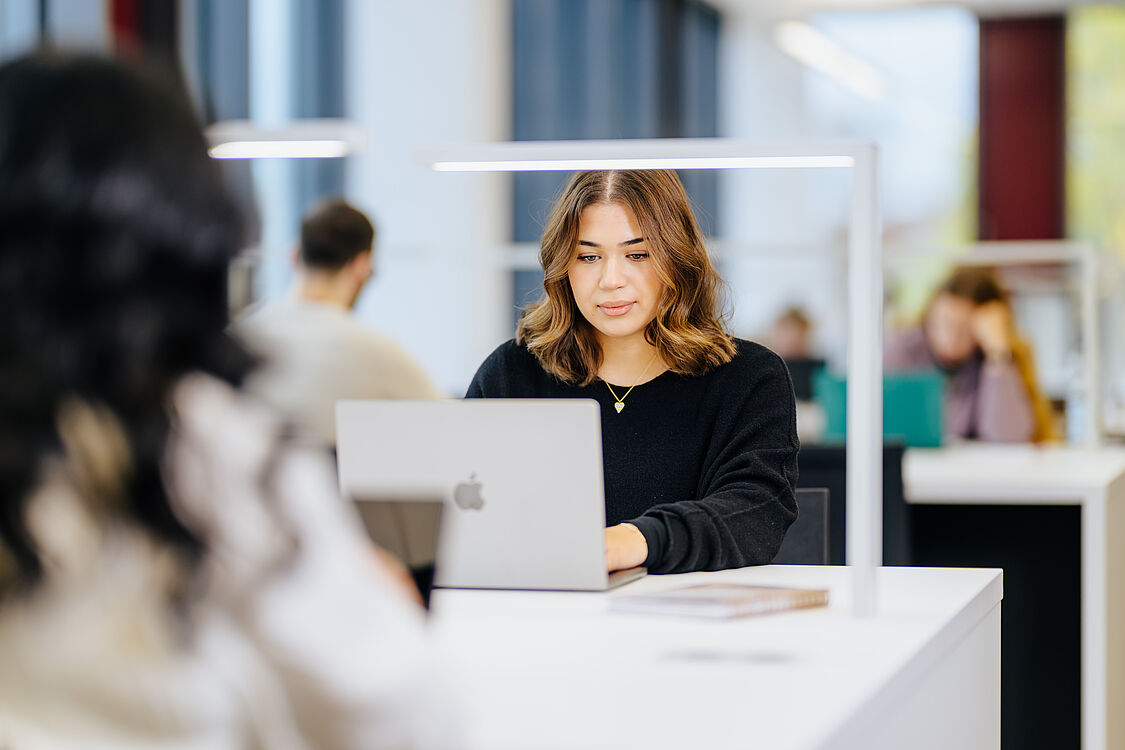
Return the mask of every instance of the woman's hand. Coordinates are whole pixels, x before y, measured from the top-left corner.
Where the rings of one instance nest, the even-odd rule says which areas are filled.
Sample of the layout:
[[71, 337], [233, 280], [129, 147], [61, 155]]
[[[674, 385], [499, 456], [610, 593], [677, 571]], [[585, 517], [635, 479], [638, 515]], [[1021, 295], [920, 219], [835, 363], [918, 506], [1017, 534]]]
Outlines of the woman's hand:
[[606, 565], [609, 572], [636, 567], [644, 563], [648, 555], [647, 543], [642, 533], [633, 524], [623, 523], [606, 529]]
[[1011, 358], [1011, 354], [1014, 336], [1011, 312], [1006, 304], [1000, 301], [992, 301], [979, 306], [973, 311], [971, 322], [973, 337], [989, 361], [1006, 361]]

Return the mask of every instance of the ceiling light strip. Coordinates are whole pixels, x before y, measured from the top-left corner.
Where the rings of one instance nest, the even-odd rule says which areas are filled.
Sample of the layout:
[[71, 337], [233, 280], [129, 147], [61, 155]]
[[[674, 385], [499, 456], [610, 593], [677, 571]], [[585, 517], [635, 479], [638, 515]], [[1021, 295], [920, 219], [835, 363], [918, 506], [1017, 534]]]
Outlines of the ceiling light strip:
[[344, 140], [327, 139], [323, 140], [263, 140], [229, 141], [217, 144], [210, 148], [209, 152], [212, 157], [218, 159], [285, 158], [337, 158], [345, 156], [351, 151], [351, 144]]

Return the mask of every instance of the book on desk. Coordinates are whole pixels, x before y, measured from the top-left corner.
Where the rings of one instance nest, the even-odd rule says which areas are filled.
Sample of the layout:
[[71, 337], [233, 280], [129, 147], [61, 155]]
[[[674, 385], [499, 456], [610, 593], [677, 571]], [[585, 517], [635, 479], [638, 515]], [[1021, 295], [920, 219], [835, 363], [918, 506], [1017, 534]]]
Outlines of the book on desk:
[[610, 611], [616, 613], [685, 616], [720, 619], [763, 614], [801, 608], [824, 606], [828, 601], [828, 590], [730, 583], [713, 583], [687, 586], [660, 592], [619, 595], [611, 599]]

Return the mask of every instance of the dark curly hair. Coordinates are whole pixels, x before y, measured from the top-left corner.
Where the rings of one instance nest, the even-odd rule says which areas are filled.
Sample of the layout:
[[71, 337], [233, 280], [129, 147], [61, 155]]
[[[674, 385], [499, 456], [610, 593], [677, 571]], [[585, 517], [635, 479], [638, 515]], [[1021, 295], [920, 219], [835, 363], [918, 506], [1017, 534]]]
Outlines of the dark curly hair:
[[238, 386], [255, 363], [226, 333], [228, 264], [241, 246], [242, 230], [237, 208], [224, 188], [188, 99], [177, 81], [138, 65], [96, 57], [38, 53], [0, 67], [0, 335], [0, 558], [14, 574], [0, 581], [4, 588], [32, 588], [44, 571], [25, 519], [27, 502], [50, 458], [64, 454], [59, 425], [65, 405], [76, 401], [113, 415], [129, 456], [114, 507], [194, 564], [203, 555], [203, 541], [174, 515], [161, 471], [171, 420], [170, 392], [186, 373], [204, 372]]

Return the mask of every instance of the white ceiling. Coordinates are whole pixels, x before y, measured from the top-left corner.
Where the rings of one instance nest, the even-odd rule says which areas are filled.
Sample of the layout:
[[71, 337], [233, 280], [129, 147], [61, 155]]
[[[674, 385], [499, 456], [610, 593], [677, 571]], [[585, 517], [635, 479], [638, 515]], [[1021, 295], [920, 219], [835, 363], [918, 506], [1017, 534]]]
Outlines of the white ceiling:
[[1035, 15], [1060, 12], [1074, 6], [1100, 4], [1098, 0], [961, 0], [957, 3], [946, 0], [708, 0], [712, 6], [730, 15], [746, 15], [768, 20], [796, 18], [818, 10], [877, 9], [916, 6], [946, 6], [953, 5], [968, 8], [983, 17], [991, 17], [1021, 15]]

